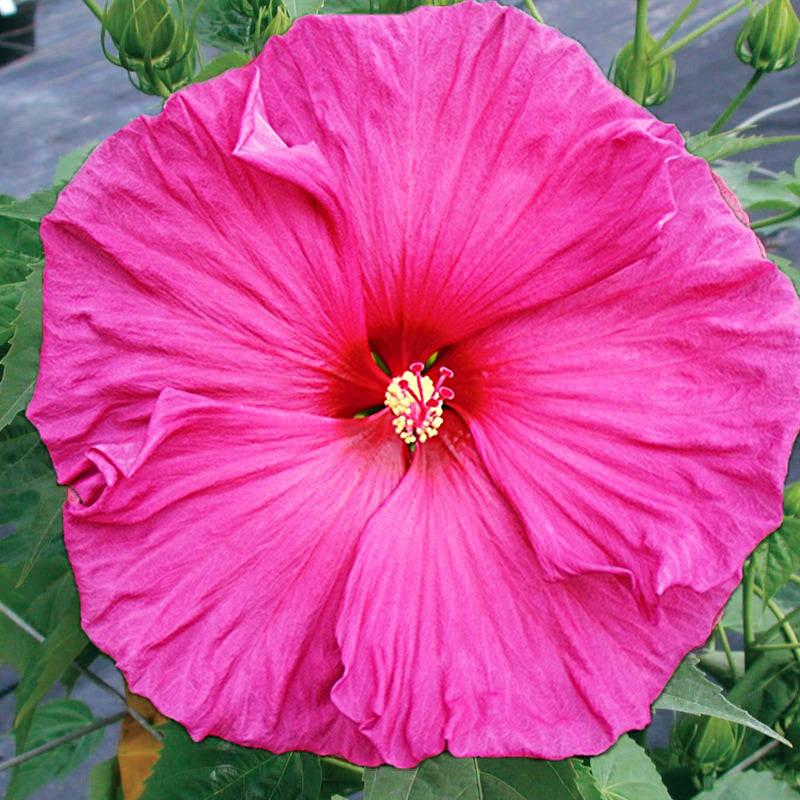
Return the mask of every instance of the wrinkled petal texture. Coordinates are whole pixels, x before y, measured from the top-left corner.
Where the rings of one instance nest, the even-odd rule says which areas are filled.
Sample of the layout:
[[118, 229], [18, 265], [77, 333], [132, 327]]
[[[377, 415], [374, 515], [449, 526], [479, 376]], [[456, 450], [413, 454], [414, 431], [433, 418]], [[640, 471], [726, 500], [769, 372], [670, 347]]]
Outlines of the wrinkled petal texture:
[[[78, 581], [85, 629], [121, 665], [133, 687], [200, 738], [208, 733], [277, 751], [300, 749], [339, 754], [359, 764], [408, 767], [447, 748], [456, 755], [561, 757], [602, 752], [624, 731], [647, 724], [650, 705], [685, 652], [705, 641], [750, 549], [780, 523], [782, 481], [800, 418], [800, 330], [797, 300], [704, 162], [687, 155], [680, 136], [612, 88], [578, 45], [513, 9], [467, 2], [394, 17], [306, 17], [268, 44], [257, 62], [172, 97], [158, 118], [137, 120], [98, 148], [42, 225], [46, 256], [42, 369], [30, 413], [50, 449], [59, 478], [81, 498], [65, 508], [65, 536]], [[393, 430], [388, 410], [360, 420], [353, 415], [381, 403], [388, 378], [372, 363], [372, 350], [397, 374], [437, 351], [456, 394], [439, 435], [409, 453]]]
[[348, 716], [361, 721], [361, 730], [382, 747], [382, 753], [390, 762], [409, 765], [446, 747], [455, 755], [564, 757], [566, 753], [603, 751], [625, 730], [649, 723], [649, 704], [681, 656], [673, 640], [676, 630], [694, 630], [695, 641], [683, 641], [683, 648], [702, 643], [709, 624], [709, 608], [718, 610], [738, 581], [733, 573], [706, 594], [679, 587], [665, 593], [657, 615], [644, 616], [624, 577], [594, 574], [558, 583], [549, 583], [513, 509], [492, 483], [467, 432], [456, 419], [422, 450], [396, 491], [370, 521], [360, 543], [337, 630], [346, 669], [333, 691], [333, 700]]

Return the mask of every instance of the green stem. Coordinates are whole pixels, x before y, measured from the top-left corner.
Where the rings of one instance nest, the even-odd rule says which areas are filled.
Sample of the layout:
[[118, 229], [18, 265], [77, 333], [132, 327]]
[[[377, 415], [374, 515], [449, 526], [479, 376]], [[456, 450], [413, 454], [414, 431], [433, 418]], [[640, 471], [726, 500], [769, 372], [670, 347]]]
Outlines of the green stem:
[[[761, 650], [767, 649], [772, 650], [792, 650], [794, 658], [800, 663], [800, 643], [794, 630], [783, 611], [774, 600], [771, 599], [766, 602], [767, 607], [774, 617], [779, 621], [780, 629], [784, 637], [786, 645], [772, 644], [756, 644], [756, 640], [752, 640], [751, 648]], [[753, 592], [763, 599], [764, 594], [763, 590], [753, 586]]]
[[338, 768], [339, 769], [353, 773], [358, 782], [363, 780], [364, 768], [337, 758], [329, 756], [324, 756], [320, 760]]
[[752, 76], [740, 92], [736, 95], [709, 129], [707, 133], [712, 134], [717, 133], [751, 92], [764, 74], [764, 70], [757, 68]]
[[[128, 704], [124, 695], [93, 672], [79, 663], [73, 661], [69, 668], [77, 669], [82, 674], [100, 688], [123, 702], [127, 708], [127, 713], [155, 738], [159, 741], [163, 738], [161, 733], [152, 726], [147, 720]], [[0, 612], [21, 630], [40, 644], [45, 641], [45, 636], [29, 624], [4, 603], [0, 602]]]
[[757, 762], [762, 758], [767, 755], [779, 746], [782, 743], [774, 739], [763, 746], [725, 772], [721, 777], [738, 773], [743, 771]]
[[783, 625], [791, 623], [796, 616], [800, 616], [800, 607], [797, 607], [788, 614], [777, 617], [778, 621], [768, 629], [760, 633], [756, 638], [754, 644], [756, 645], [760, 645], [764, 643], [775, 634], [778, 633]]
[[684, 47], [710, 30], [730, 16], [745, 8], [748, 4], [748, 0], [740, 0], [729, 8], [714, 17], [706, 23], [677, 41], [669, 47], [663, 50], [653, 59], [653, 63], [657, 63], [663, 59], [668, 57]]
[[689, 4], [682, 10], [659, 40], [657, 41], [656, 50], [659, 50], [668, 42], [681, 26], [686, 19], [692, 14], [699, 4], [699, 0], [690, 0]]
[[632, 67], [631, 96], [634, 101], [642, 105], [644, 101], [644, 97], [647, 80], [648, 65], [647, 60], [647, 22], [648, 0], [637, 0]]
[[96, 0], [83, 0], [84, 3], [89, 9], [96, 17], [99, 21], [103, 22], [104, 19], [104, 15], [103, 11], [95, 1]]
[[752, 646], [755, 640], [753, 610], [753, 601], [755, 585], [755, 566], [752, 560], [745, 563], [742, 593], [742, 608], [743, 630], [745, 649], [745, 668], [747, 668], [752, 657]]
[[544, 24], [544, 20], [534, 4], [533, 0], [525, 0], [525, 2], [527, 9], [533, 18], [539, 23]]
[[770, 217], [752, 222], [750, 226], [753, 230], [788, 221], [800, 216], [800, 205], [798, 208]]
[[735, 682], [738, 678], [734, 656], [723, 624], [720, 622], [717, 626], [717, 634], [728, 663], [730, 669], [733, 682]]
[[0, 763], [0, 771], [22, 764], [42, 754], [69, 742], [82, 737], [94, 731], [123, 720], [128, 716], [127, 712], [119, 712], [113, 715], [103, 718], [70, 733], [47, 742], [39, 746]]

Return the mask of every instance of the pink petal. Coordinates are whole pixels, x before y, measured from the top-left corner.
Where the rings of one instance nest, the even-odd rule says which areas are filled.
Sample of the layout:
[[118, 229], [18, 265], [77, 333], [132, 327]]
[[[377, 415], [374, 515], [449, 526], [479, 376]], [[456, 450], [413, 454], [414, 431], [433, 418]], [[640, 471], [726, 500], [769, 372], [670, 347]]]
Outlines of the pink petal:
[[287, 36], [271, 40], [259, 61], [269, 122], [287, 143], [315, 142], [336, 173], [354, 216], [365, 283], [367, 318], [371, 342], [396, 374], [409, 364], [511, 312], [573, 292], [645, 256], [674, 207], [667, 179], [666, 160], [682, 148], [678, 134], [655, 120], [611, 86], [579, 45], [517, 11], [495, 5], [467, 3], [450, 9], [426, 8], [395, 18], [302, 18]]
[[42, 229], [47, 259], [44, 298], [45, 333], [41, 372], [31, 415], [49, 446], [61, 478], [74, 471], [76, 453], [94, 440], [141, 443], [142, 432], [159, 392], [168, 387], [275, 408], [348, 416], [382, 400], [386, 380], [370, 358], [364, 321], [361, 281], [348, 218], [337, 200], [334, 177], [314, 146], [288, 147], [262, 120], [252, 128], [253, 115], [263, 115], [258, 72], [253, 66], [175, 95], [158, 118], [140, 118], [102, 144], [63, 194]]
[[346, 669], [331, 693], [335, 704], [357, 723], [385, 761], [406, 768], [447, 748], [456, 756], [528, 756], [557, 759], [577, 753], [601, 753], [624, 731], [649, 722], [649, 706], [684, 653], [707, 638], [716, 615], [738, 577], [730, 576], [704, 594], [685, 587], [666, 591], [655, 614], [637, 603], [625, 580], [608, 574], [594, 574], [548, 584], [520, 521], [488, 477], [465, 429], [451, 413], [438, 437], [420, 448], [404, 481], [371, 520], [361, 540], [336, 631]]
[[117, 661], [134, 690], [148, 696], [162, 712], [185, 724], [195, 739], [210, 734], [276, 751], [299, 749], [341, 754], [360, 763], [377, 763], [374, 747], [329, 701], [329, 690], [343, 670], [333, 629], [359, 534], [369, 517], [399, 482], [407, 462], [399, 437], [386, 438], [383, 419], [335, 420], [211, 401], [169, 389], [160, 395], [141, 450], [117, 444], [96, 444], [87, 455], [87, 471], [75, 487], [86, 504], [68, 503], [65, 513], [65, 536], [82, 599], [82, 625], [95, 643]]
[[626, 575], [649, 602], [672, 586], [690, 585], [702, 591], [737, 573], [745, 555], [781, 521], [781, 495], [789, 454], [800, 423], [800, 339], [796, 298], [788, 280], [762, 258], [755, 238], [728, 210], [704, 164], [685, 155], [670, 162], [678, 211], [664, 229], [658, 253], [575, 295], [499, 323], [441, 356], [454, 371], [455, 403], [467, 420], [489, 473], [525, 523], [531, 541], [550, 580], [597, 570]]

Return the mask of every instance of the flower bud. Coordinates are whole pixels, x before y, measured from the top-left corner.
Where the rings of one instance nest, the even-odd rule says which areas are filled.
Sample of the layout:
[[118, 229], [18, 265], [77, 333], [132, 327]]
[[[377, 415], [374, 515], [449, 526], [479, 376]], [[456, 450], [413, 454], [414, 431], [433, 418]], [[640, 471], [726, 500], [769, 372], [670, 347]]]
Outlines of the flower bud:
[[748, 17], [737, 38], [735, 46], [737, 56], [742, 62], [765, 72], [775, 72], [792, 66], [798, 61], [798, 47], [800, 43], [800, 22], [789, 0], [770, 0], [763, 7]]
[[743, 739], [744, 729], [734, 723], [714, 717], [683, 717], [676, 725], [673, 731], [673, 743], [683, 755], [689, 765], [703, 774], [710, 774], [727, 768], [735, 762]]
[[286, 33], [292, 25], [292, 19], [282, 2], [277, 8], [269, 22], [265, 30], [265, 38]]
[[[104, 15], [102, 41], [104, 54], [111, 62], [128, 70], [135, 86], [145, 93], [166, 96], [191, 82], [197, 63], [197, 44], [192, 30], [187, 30], [183, 20], [182, 3], [178, 0], [179, 14], [175, 14], [167, 0], [113, 0]], [[106, 44], [106, 34], [116, 47], [116, 54], [110, 52]]]
[[179, 26], [170, 7], [165, 0], [113, 0], [105, 15], [105, 27], [122, 58], [132, 64], [150, 59], [155, 61], [167, 55], [172, 47]]
[[[674, 59], [670, 55], [654, 64], [649, 64], [650, 59], [657, 53], [656, 41], [648, 32], [646, 36], [645, 55], [648, 62], [643, 104], [647, 106], [659, 105], [665, 102], [671, 95], [674, 85], [676, 68]], [[632, 91], [634, 56], [634, 41], [629, 41], [619, 51], [611, 65], [609, 76], [612, 81], [617, 87], [630, 96]]]

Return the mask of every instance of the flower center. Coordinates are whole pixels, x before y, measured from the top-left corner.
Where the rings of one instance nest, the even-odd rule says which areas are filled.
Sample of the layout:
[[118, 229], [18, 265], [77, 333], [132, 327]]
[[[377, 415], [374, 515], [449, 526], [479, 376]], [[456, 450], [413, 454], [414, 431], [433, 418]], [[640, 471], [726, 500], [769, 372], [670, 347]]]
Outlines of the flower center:
[[453, 398], [454, 394], [452, 390], [444, 386], [445, 381], [452, 376], [453, 372], [445, 367], [440, 368], [436, 384], [426, 375], [422, 375], [424, 365], [420, 362], [415, 362], [401, 376], [393, 378], [386, 391], [385, 404], [395, 416], [393, 424], [398, 435], [408, 444], [423, 443], [428, 439], [436, 435], [443, 422], [443, 402]]

